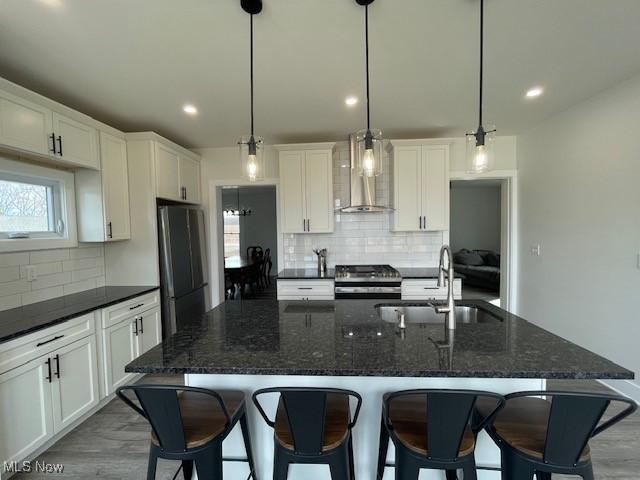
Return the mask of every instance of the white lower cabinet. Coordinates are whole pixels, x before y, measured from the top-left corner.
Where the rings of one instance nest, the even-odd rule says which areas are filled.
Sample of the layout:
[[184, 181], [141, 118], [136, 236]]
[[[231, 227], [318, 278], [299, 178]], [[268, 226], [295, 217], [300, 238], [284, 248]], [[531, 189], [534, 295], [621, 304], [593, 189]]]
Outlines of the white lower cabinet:
[[97, 356], [95, 336], [91, 335], [36, 358], [23, 365], [0, 375], [0, 451], [3, 462], [20, 461], [66, 427], [99, 404]]
[[127, 383], [138, 374], [125, 372], [125, 366], [136, 358], [161, 342], [162, 334], [160, 310], [156, 308], [127, 317], [114, 324], [103, 329], [103, 356], [105, 387], [105, 391], [107, 395], [114, 393], [117, 388]]
[[104, 330], [103, 337], [104, 346], [103, 350], [104, 354], [103, 362], [105, 375], [105, 391], [107, 395], [111, 394], [119, 387], [126, 384], [135, 374], [125, 372], [124, 367], [137, 357], [137, 340], [135, 334], [135, 324], [138, 322], [131, 317]]
[[333, 280], [289, 280], [283, 279], [277, 281], [277, 300], [333, 300], [335, 297]]
[[[415, 300], [419, 301], [434, 300], [446, 300], [448, 292], [447, 285], [439, 287], [437, 284], [437, 279], [408, 279], [402, 281], [401, 290], [401, 296], [402, 300]], [[462, 279], [455, 279], [453, 285], [454, 297], [457, 301], [462, 298]]]
[[137, 340], [138, 338], [138, 355], [141, 355], [160, 343], [162, 340], [162, 330], [160, 310], [157, 308], [139, 315], [139, 330]]
[[99, 403], [99, 394], [98, 373], [95, 336], [93, 335], [55, 351], [51, 357], [52, 367], [52, 406], [54, 426], [54, 432], [57, 433], [88, 412]]
[[[99, 407], [103, 398], [111, 394], [120, 386], [132, 381], [137, 374], [124, 373], [125, 366], [137, 357], [161, 342], [162, 333], [158, 291], [154, 291], [30, 334], [0, 344], [0, 462], [19, 462], [31, 458], [41, 448], [54, 441], [74, 424], [91, 414]], [[101, 329], [96, 333], [96, 318], [101, 320]], [[101, 396], [102, 374], [104, 390]]]
[[52, 394], [48, 376], [48, 356], [44, 356], [35, 359], [21, 366], [0, 375], [0, 455], [3, 462], [20, 461], [51, 438], [54, 433], [52, 409]]

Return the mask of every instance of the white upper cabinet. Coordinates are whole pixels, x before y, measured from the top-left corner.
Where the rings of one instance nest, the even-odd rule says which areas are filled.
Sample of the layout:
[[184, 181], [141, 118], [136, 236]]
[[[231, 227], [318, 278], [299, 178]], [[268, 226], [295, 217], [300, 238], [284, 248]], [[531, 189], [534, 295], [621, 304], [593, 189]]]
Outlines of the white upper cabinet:
[[301, 233], [306, 231], [306, 220], [305, 187], [306, 179], [304, 175], [304, 161], [305, 155], [304, 151], [287, 151], [280, 152], [279, 156], [281, 203], [282, 231], [288, 233]]
[[200, 203], [200, 165], [199, 161], [184, 155], [179, 155], [179, 171], [183, 200], [188, 202], [197, 204]]
[[156, 142], [155, 147], [156, 190], [156, 195], [162, 198], [176, 200], [182, 200], [179, 172], [180, 168], [178, 153], [163, 144]]
[[53, 138], [52, 113], [49, 109], [6, 92], [0, 90], [0, 144], [41, 155], [48, 155], [53, 153]]
[[74, 165], [81, 167], [99, 170], [100, 166], [98, 151], [97, 131], [94, 127], [54, 112], [53, 115], [53, 133], [55, 137], [55, 154], [65, 161]]
[[0, 146], [14, 150], [18, 150], [23, 154], [32, 154], [39, 159], [56, 163], [61, 165], [99, 170], [100, 166], [98, 147], [98, 134], [96, 124], [92, 119], [10, 83], [0, 78], [0, 83], [10, 91], [0, 90]]
[[156, 196], [162, 198], [182, 202], [194, 203], [195, 204], [200, 203], [200, 164], [194, 155], [189, 155], [181, 152], [163, 143], [155, 141], [155, 165], [156, 187]]
[[283, 233], [326, 233], [333, 232], [334, 226], [333, 199], [333, 185], [332, 148], [324, 144], [323, 148], [312, 148], [306, 149], [302, 146], [281, 146], [279, 155], [282, 228]]
[[125, 139], [100, 131], [100, 154], [102, 170], [98, 171], [86, 169], [80, 169], [75, 172], [76, 194], [76, 206], [78, 222], [78, 239], [82, 242], [106, 242], [130, 239], [130, 212], [127, 151]]
[[391, 157], [393, 164], [393, 204], [394, 208], [392, 226], [393, 231], [443, 231], [449, 229], [449, 145], [419, 144], [414, 141], [392, 141], [393, 149]]

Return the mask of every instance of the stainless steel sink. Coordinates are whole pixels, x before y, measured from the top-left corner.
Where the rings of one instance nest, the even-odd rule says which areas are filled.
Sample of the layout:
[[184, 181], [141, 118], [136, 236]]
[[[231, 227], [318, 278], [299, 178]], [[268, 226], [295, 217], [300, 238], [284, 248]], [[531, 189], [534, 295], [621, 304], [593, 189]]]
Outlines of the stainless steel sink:
[[[379, 315], [383, 321], [391, 323], [398, 323], [400, 314], [405, 314], [405, 324], [436, 324], [444, 322], [444, 315], [436, 313], [434, 308], [428, 305], [420, 306], [388, 305], [376, 307]], [[455, 306], [455, 313], [456, 322], [462, 324], [489, 323], [499, 323], [503, 321], [498, 317], [485, 310], [471, 306]]]

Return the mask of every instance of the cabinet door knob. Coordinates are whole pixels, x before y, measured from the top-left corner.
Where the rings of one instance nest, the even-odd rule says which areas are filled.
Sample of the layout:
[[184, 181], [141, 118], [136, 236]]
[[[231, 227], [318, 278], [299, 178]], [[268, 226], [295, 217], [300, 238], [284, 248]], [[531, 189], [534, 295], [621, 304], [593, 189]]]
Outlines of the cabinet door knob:
[[422, 216], [419, 216], [419, 229], [422, 229]]
[[62, 138], [60, 134], [58, 137], [58, 154], [61, 156], [63, 156], [62, 142]]
[[139, 330], [140, 334], [144, 334], [143, 322], [143, 318], [142, 316], [138, 317], [138, 318], [140, 322], [140, 328]]
[[112, 222], [108, 222], [107, 225], [108, 230], [107, 234], [108, 238], [113, 238], [112, 231]]
[[134, 332], [135, 336], [138, 336], [139, 332], [138, 327], [138, 319], [139, 318], [135, 317], [134, 322], [134, 328], [135, 328]]

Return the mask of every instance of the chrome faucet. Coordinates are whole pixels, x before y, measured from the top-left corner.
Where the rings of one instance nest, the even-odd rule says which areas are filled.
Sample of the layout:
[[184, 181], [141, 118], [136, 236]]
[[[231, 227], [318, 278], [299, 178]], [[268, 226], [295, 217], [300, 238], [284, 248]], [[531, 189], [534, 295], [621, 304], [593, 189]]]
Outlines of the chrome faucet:
[[[452, 330], [456, 328], [454, 290], [454, 272], [452, 254], [450, 246], [446, 245], [443, 245], [440, 251], [438, 274], [438, 287], [444, 286], [445, 278], [445, 273], [447, 277], [447, 298], [446, 305], [434, 305], [434, 308], [437, 313], [445, 313], [445, 322], [447, 329]], [[444, 260], [445, 252], [447, 255], [447, 269], [444, 265]]]

